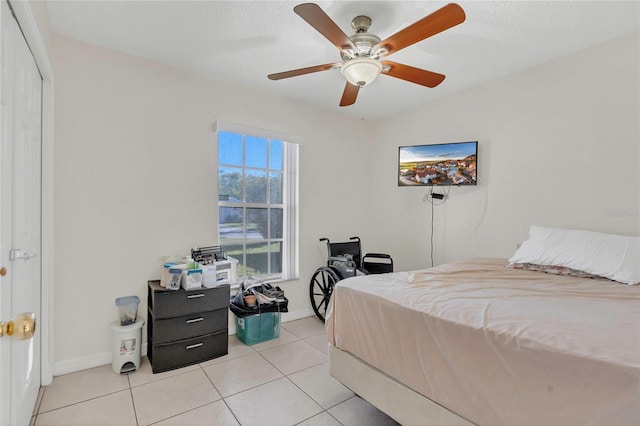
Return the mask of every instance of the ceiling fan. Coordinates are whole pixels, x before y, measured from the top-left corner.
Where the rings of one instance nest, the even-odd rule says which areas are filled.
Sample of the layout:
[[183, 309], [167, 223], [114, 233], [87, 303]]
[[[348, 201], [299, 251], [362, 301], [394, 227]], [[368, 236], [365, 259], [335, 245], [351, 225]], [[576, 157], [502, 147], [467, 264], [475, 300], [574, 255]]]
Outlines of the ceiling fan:
[[353, 19], [351, 24], [356, 33], [348, 37], [337, 25], [317, 4], [305, 3], [293, 7], [295, 12], [339, 49], [343, 63], [337, 62], [303, 68], [267, 75], [270, 80], [278, 80], [338, 68], [347, 81], [339, 106], [348, 106], [355, 103], [359, 90], [373, 81], [380, 73], [428, 87], [435, 87], [444, 81], [445, 75], [386, 60], [379, 59], [464, 22], [466, 17], [462, 8], [454, 3], [449, 4], [383, 40], [368, 31], [372, 21], [368, 16], [358, 16]]

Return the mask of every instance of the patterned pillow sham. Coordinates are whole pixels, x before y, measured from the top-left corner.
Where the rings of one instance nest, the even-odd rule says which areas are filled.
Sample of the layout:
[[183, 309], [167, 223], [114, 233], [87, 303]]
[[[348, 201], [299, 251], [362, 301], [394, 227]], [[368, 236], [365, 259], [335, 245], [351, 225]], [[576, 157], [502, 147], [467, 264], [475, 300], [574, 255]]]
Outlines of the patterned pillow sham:
[[567, 267], [551, 265], [540, 265], [529, 263], [508, 263], [507, 267], [532, 271], [537, 272], [542, 272], [551, 274], [581, 278], [599, 279], [600, 280], [613, 281], [607, 278], [582, 271], [573, 269]]

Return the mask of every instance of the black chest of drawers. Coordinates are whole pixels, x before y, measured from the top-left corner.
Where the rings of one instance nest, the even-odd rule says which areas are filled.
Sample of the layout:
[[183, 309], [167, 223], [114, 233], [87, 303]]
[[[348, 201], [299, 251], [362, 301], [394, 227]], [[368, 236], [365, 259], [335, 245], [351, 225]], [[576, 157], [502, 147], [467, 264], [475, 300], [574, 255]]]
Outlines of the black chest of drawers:
[[230, 295], [229, 285], [223, 285], [218, 287], [187, 291], [183, 289], [175, 290], [166, 290], [159, 286], [159, 281], [148, 281], [147, 355], [152, 367], [153, 374], [187, 366], [228, 354], [228, 311]]

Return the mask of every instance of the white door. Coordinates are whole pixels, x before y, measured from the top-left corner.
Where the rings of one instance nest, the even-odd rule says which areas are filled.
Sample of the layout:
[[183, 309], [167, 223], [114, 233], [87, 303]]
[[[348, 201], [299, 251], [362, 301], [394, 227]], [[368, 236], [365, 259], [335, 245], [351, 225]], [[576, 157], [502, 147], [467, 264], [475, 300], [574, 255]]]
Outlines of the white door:
[[42, 80], [34, 59], [6, 1], [1, 2], [1, 69], [0, 92], [1, 106], [0, 137], [0, 266], [5, 268], [5, 275], [0, 278], [0, 321], [7, 322], [21, 313], [32, 312], [36, 317], [36, 331], [32, 339], [18, 340], [5, 336], [0, 339], [0, 423], [12, 425], [28, 425], [32, 414], [40, 385], [40, 335], [37, 325], [40, 315], [41, 267], [41, 200]]

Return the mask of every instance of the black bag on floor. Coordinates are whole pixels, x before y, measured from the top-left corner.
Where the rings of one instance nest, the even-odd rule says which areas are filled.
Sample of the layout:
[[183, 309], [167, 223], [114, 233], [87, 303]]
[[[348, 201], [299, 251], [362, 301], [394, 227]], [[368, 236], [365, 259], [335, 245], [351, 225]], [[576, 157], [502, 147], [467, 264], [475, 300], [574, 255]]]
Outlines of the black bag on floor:
[[[250, 277], [242, 281], [236, 295], [232, 296], [230, 300], [230, 309], [238, 318], [242, 318], [253, 315], [270, 312], [288, 312], [288, 299], [284, 297], [284, 293], [279, 287], [275, 287]], [[243, 298], [248, 295], [253, 295], [257, 298], [254, 306], [247, 306]]]

